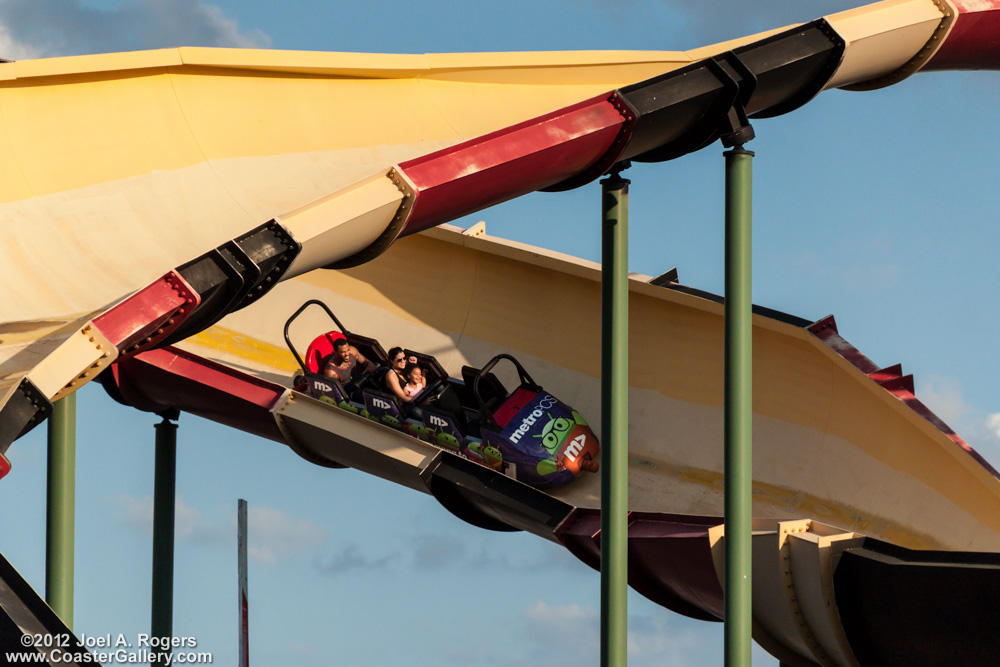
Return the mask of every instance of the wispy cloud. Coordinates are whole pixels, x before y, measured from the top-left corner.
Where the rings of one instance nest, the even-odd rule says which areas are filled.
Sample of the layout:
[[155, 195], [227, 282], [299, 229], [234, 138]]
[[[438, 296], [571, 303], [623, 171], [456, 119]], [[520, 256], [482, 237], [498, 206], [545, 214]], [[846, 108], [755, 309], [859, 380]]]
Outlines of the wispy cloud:
[[986, 427], [992, 435], [1000, 440], [1000, 413], [993, 413], [987, 416]]
[[271, 46], [271, 39], [260, 30], [241, 31], [236, 21], [228, 17], [216, 6], [197, 0], [126, 0], [118, 9], [104, 10], [87, 7], [79, 0], [4, 0], [0, 5], [0, 58], [15, 59], [148, 49], [178, 46], [207, 46], [253, 48], [265, 48]]
[[523, 549], [513, 550], [502, 550], [483, 546], [475, 553], [470, 555], [470, 560], [494, 572], [529, 573], [557, 570], [564, 571], [569, 568], [576, 568], [580, 571], [591, 572], [589, 568], [576, 558], [567, 550], [547, 542], [539, 542], [529, 551]]
[[42, 51], [30, 45], [14, 39], [4, 24], [0, 21], [0, 58], [7, 60], [17, 60], [35, 58], [42, 56]]
[[551, 605], [542, 600], [536, 600], [533, 604], [525, 609], [523, 613], [524, 618], [546, 633], [568, 629], [569, 627], [582, 628], [586, 626], [595, 626], [599, 619], [597, 611], [577, 604], [565, 605]]
[[[629, 664], [639, 666], [712, 664], [721, 659], [721, 624], [690, 621], [660, 608], [647, 613], [630, 613], [628, 619], [628, 652]], [[561, 664], [596, 664], [600, 649], [600, 614], [598, 609], [575, 604], [553, 605], [540, 599], [522, 611], [520, 636], [525, 639], [524, 649], [533, 659], [547, 654], [546, 662]]]
[[416, 566], [421, 569], [433, 570], [453, 567], [464, 560], [466, 555], [466, 545], [461, 538], [451, 535], [427, 535], [417, 537], [414, 542], [414, 557]]
[[384, 569], [397, 558], [396, 553], [378, 557], [373, 557], [363, 554], [357, 544], [348, 543], [329, 557], [321, 559], [316, 562], [317, 569], [322, 573], [330, 575], [338, 575], [346, 572], [380, 570]]
[[837, 258], [828, 253], [811, 251], [785, 255], [785, 260], [792, 268], [805, 272], [818, 282], [836, 284], [856, 292], [862, 292], [869, 296], [875, 293], [882, 293], [900, 284], [902, 272], [899, 266], [881, 260], [877, 262], [869, 260], [854, 253]]
[[296, 519], [279, 510], [261, 506], [250, 506], [248, 513], [248, 555], [262, 562], [271, 564], [286, 560], [299, 553], [306, 551], [323, 543], [328, 539], [328, 531], [308, 519]]
[[987, 412], [977, 408], [967, 402], [963, 395], [961, 385], [957, 380], [937, 375], [930, 375], [917, 378], [916, 397], [936, 414], [995, 467], [1000, 467], [1000, 412]]
[[[248, 557], [259, 562], [271, 564], [287, 560], [321, 545], [328, 540], [329, 535], [327, 530], [308, 519], [293, 517], [277, 509], [251, 505], [248, 514]], [[175, 537], [179, 541], [202, 545], [233, 544], [236, 539], [236, 520], [234, 513], [221, 510], [208, 517], [178, 496], [175, 502]], [[152, 534], [153, 520], [153, 500], [150, 496], [138, 497], [123, 495], [113, 498], [112, 503], [120, 509], [121, 517], [127, 524], [137, 527], [147, 534]]]
[[[205, 520], [198, 509], [188, 504], [178, 496], [175, 501], [175, 536], [178, 540], [201, 543], [223, 543], [229, 535], [222, 532], [225, 526], [216, 526]], [[125, 522], [140, 529], [147, 534], [152, 534], [154, 515], [154, 504], [152, 496], [135, 497], [127, 495], [121, 495], [113, 500], [114, 504], [121, 508]]]
[[591, 573], [590, 569], [574, 557], [566, 550], [548, 542], [533, 540], [526, 542], [513, 542], [488, 534], [477, 533], [474, 539], [467, 542], [461, 534], [433, 533], [405, 537], [405, 549], [412, 557], [412, 563], [418, 570], [429, 571], [459, 567], [477, 568], [495, 574], [510, 574], [517, 575], [549, 572], [555, 570], [562, 571], [575, 568], [582, 572]]
[[958, 432], [960, 425], [964, 423], [966, 419], [971, 417], [973, 421], [979, 421], [980, 417], [975, 417], [973, 408], [966, 403], [962, 395], [960, 383], [953, 379], [935, 375], [930, 375], [921, 379], [916, 392], [918, 398], [946, 423]]

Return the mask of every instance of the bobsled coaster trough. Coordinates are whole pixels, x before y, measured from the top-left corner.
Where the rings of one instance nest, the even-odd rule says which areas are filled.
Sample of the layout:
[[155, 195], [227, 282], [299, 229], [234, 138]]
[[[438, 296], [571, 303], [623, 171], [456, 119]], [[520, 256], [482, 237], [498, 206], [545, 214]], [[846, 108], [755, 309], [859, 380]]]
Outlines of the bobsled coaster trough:
[[[406, 357], [416, 359], [426, 378], [426, 387], [407, 404], [387, 389], [386, 376], [393, 372], [392, 361], [378, 340], [348, 331], [325, 303], [310, 299], [287, 320], [284, 329], [285, 342], [303, 371], [295, 376], [295, 389], [329, 404], [400, 431], [540, 489], [549, 489], [567, 485], [585, 472], [598, 471], [599, 441], [581, 414], [539, 386], [512, 355], [498, 354], [480, 369], [463, 366], [462, 379], [450, 378], [433, 355], [407, 350]], [[314, 337], [303, 359], [290, 338], [292, 324], [310, 305], [322, 308], [338, 328]], [[349, 380], [324, 370], [337, 348], [346, 344], [357, 351], [365, 361], [353, 365]], [[493, 370], [501, 362], [510, 362], [516, 371], [518, 386], [509, 392]]]

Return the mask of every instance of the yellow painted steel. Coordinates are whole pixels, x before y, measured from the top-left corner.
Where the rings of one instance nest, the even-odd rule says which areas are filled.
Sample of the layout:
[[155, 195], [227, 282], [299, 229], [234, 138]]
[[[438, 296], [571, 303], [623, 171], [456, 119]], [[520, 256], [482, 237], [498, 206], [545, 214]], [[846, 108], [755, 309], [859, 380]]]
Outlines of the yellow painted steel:
[[[401, 345], [435, 354], [448, 371], [457, 376], [463, 364], [481, 365], [499, 351], [513, 352], [545, 387], [577, 409], [599, 429], [599, 270], [596, 265], [555, 253], [489, 237], [439, 229], [401, 241], [376, 261], [347, 271], [316, 271], [279, 285], [273, 297], [228, 317], [209, 335], [184, 343], [192, 351], [288, 384], [288, 354], [281, 350], [281, 326], [294, 309], [309, 297], [325, 300], [350, 330], [377, 338], [386, 346]], [[1000, 483], [952, 441], [804, 329], [755, 316], [754, 441], [760, 445], [754, 460], [754, 516], [812, 519], [909, 547], [993, 551], [1000, 549]], [[630, 509], [722, 516], [722, 305], [657, 287], [636, 276], [630, 282]], [[595, 476], [587, 476], [554, 493], [581, 507], [599, 506], [599, 483]], [[333, 325], [317, 314], [291, 333], [300, 347]], [[274, 355], [241, 356], [250, 339], [270, 347]]]
[[[392, 55], [188, 48], [0, 63], [0, 247], [4, 248], [0, 282], [10, 288], [0, 304], [0, 323], [20, 328], [24, 343], [0, 335], [0, 383], [13, 383], [89, 318], [178, 265], [273, 218], [289, 218], [329, 211], [338, 223], [323, 230], [319, 216], [307, 223], [309, 243], [296, 272], [342, 259], [383, 232], [393, 197], [357, 189], [399, 163], [776, 33], [771, 31], [689, 51], [641, 51]], [[836, 86], [914, 69], [947, 22], [948, 6], [944, 0], [889, 0], [827, 18], [848, 39], [849, 49]], [[40, 322], [65, 321], [66, 327], [43, 332]]]
[[[395, 164], [687, 63], [683, 54], [638, 52], [411, 56], [277, 52], [183, 48], [146, 52], [25, 61], [0, 65], [0, 278], [8, 294], [0, 303], [0, 326], [18, 335], [0, 335], [0, 381], [13, 384], [85, 321], [172, 268], [276, 216], [297, 227], [307, 245], [295, 268], [296, 272], [351, 256], [380, 234], [392, 218], [396, 189], [383, 193], [377, 184], [361, 187]], [[66, 326], [45, 326], [59, 320]]]

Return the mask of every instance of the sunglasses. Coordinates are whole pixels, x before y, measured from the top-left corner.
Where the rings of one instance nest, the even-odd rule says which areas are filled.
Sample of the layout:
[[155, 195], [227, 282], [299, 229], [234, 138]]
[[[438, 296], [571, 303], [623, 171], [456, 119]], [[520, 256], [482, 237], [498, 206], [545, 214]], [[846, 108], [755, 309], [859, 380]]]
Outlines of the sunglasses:
[[405, 357], [398, 357], [392, 360], [394, 361], [392, 362], [397, 363], [403, 361], [405, 361]]

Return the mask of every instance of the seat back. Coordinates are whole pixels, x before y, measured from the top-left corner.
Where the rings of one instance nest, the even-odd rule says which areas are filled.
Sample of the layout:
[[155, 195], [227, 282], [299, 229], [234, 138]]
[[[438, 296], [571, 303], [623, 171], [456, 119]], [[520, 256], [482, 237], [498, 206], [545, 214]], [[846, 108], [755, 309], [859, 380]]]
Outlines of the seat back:
[[344, 334], [339, 331], [332, 330], [315, 338], [310, 344], [307, 349], [304, 361], [306, 365], [307, 370], [312, 373], [321, 373], [326, 361], [334, 351], [333, 345], [336, 340], [345, 338]]

